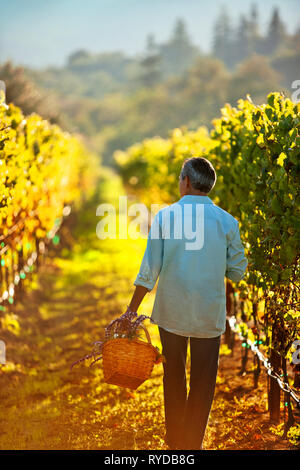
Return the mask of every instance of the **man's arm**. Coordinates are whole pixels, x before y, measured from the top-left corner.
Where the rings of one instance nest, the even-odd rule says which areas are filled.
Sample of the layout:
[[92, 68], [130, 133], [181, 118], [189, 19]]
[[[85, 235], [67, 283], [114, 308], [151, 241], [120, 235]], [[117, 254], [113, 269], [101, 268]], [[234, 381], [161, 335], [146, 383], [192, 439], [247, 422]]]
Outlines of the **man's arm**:
[[247, 266], [247, 260], [244, 253], [244, 248], [240, 238], [239, 227], [238, 221], [234, 230], [233, 235], [228, 245], [227, 250], [227, 258], [226, 277], [235, 282], [239, 282], [244, 277]]
[[131, 301], [128, 306], [131, 311], [136, 312], [140, 305], [144, 297], [149, 290], [145, 287], [143, 286], [137, 285], [133, 294]]
[[161, 269], [163, 260], [163, 244], [162, 233], [159, 221], [159, 212], [155, 217], [148, 235], [147, 246], [142, 261], [139, 272], [134, 282], [136, 288], [129, 305], [130, 310], [136, 311], [147, 292], [151, 291], [154, 287]]

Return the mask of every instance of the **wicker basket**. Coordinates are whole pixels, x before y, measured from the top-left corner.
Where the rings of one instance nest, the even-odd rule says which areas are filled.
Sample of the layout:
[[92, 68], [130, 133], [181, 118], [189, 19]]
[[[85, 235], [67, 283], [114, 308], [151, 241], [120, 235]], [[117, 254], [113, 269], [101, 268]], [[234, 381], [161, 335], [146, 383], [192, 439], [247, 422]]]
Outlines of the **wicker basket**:
[[113, 339], [108, 341], [103, 344], [102, 354], [103, 362], [104, 379], [106, 383], [111, 384], [130, 389], [137, 389], [143, 382], [149, 378], [152, 372], [154, 365], [162, 361], [162, 357], [158, 352], [156, 348], [152, 345], [150, 335], [145, 327], [142, 324], [141, 327], [145, 332], [148, 342], [145, 342], [137, 339], [119, 338]]

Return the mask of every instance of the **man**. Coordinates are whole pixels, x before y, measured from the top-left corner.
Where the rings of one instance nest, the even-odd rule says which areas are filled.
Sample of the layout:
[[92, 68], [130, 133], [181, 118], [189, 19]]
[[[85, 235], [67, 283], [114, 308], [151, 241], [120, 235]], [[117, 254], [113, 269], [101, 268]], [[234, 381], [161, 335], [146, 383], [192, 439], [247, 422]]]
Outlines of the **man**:
[[[215, 205], [207, 195], [215, 185], [216, 175], [212, 164], [204, 158], [193, 158], [184, 161], [179, 180], [180, 200], [157, 213], [151, 226], [146, 249], [139, 272], [134, 283], [136, 288], [127, 310], [136, 312], [145, 294], [153, 289], [159, 277], [151, 321], [158, 325], [162, 346], [162, 352], [166, 359], [164, 365], [164, 402], [165, 408], [166, 442], [171, 449], [202, 449], [202, 443], [212, 403], [215, 387], [218, 366], [220, 339], [225, 330], [226, 316], [225, 276], [236, 283], [244, 277], [247, 263], [240, 238], [238, 221], [227, 212]], [[187, 398], [186, 363], [187, 346], [189, 337], [191, 353], [190, 390]]]

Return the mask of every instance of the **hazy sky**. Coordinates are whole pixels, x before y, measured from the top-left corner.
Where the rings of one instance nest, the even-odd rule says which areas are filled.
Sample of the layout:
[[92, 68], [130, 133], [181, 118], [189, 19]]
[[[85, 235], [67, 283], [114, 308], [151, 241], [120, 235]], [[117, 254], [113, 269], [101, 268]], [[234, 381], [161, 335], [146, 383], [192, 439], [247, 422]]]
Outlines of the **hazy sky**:
[[[82, 48], [95, 52], [122, 50], [131, 56], [143, 52], [146, 35], [153, 32], [158, 42], [164, 42], [171, 34], [175, 20], [179, 17], [185, 19], [191, 39], [206, 52], [210, 49], [214, 20], [224, 4], [233, 19], [238, 19], [240, 13], [248, 13], [253, 0], [84, 0], [0, 0], [0, 63], [10, 59], [16, 64], [29, 65], [35, 67], [64, 64], [68, 55], [75, 50]], [[281, 16], [290, 31], [294, 31], [300, 24], [300, 0], [266, 0], [257, 2], [261, 27], [268, 25], [272, 8], [277, 5], [280, 9]]]

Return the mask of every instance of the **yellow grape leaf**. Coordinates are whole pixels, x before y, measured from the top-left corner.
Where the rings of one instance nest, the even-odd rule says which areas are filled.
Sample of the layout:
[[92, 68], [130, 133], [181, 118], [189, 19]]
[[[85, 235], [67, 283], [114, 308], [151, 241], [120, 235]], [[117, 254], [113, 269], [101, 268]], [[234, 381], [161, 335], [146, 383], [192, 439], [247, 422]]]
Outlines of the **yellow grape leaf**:
[[284, 161], [287, 157], [285, 153], [281, 152], [278, 158], [277, 159], [277, 164], [281, 166], [282, 168]]

